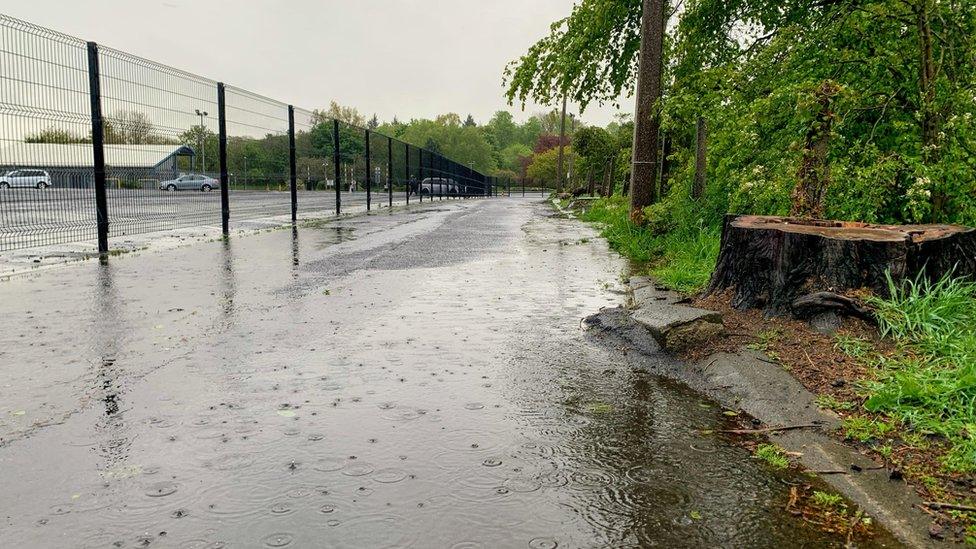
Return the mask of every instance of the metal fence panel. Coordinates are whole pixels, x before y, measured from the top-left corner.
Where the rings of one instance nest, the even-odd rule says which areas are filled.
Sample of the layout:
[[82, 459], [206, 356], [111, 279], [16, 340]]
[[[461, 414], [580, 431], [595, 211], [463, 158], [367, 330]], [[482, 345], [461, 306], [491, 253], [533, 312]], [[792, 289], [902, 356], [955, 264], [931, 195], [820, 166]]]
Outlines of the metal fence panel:
[[31, 247], [94, 239], [96, 234], [91, 143], [91, 117], [86, 43], [81, 40], [8, 17], [0, 14], [0, 250]]
[[99, 252], [108, 252], [108, 239], [195, 226], [221, 227], [226, 234], [229, 222], [266, 218], [291, 219], [340, 212], [381, 208], [418, 198], [439, 200], [485, 195], [485, 177], [441, 155], [348, 123], [334, 121], [320, 111], [309, 111], [142, 58], [0, 15], [0, 251], [98, 239]]

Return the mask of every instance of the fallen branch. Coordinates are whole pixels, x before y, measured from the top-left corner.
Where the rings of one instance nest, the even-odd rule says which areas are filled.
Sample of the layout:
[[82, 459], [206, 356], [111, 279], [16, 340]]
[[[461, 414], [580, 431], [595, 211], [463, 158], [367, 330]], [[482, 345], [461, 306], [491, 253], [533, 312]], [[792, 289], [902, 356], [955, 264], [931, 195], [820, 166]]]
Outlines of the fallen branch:
[[786, 511], [790, 512], [795, 505], [797, 504], [799, 497], [798, 491], [796, 486], [792, 486], [790, 489], [790, 497], [786, 507]]
[[958, 504], [943, 502], [923, 502], [923, 505], [935, 509], [947, 509], [963, 511], [976, 512], [976, 506], [973, 506]]
[[803, 424], [801, 425], [795, 425], [779, 427], [776, 427], [753, 429], [720, 430], [721, 433], [734, 434], [741, 434], [745, 435], [752, 434], [759, 434], [795, 430], [807, 428], [818, 428], [822, 425], [812, 424]]

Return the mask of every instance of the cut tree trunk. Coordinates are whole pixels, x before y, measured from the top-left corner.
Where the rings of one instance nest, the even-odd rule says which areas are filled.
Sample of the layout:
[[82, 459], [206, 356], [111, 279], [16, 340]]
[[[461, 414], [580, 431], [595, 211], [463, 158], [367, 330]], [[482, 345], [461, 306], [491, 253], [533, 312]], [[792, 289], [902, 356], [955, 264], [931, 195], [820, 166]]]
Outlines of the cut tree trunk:
[[723, 228], [720, 253], [707, 293], [712, 294], [732, 290], [732, 305], [737, 308], [759, 308], [771, 315], [792, 314], [801, 318], [811, 318], [826, 312], [845, 315], [868, 316], [868, 312], [852, 297], [866, 289], [880, 296], [888, 296], [887, 272], [895, 282], [920, 276], [936, 280], [948, 273], [973, 278], [976, 273], [976, 229], [954, 225], [907, 225], [895, 226], [763, 216], [731, 216], [726, 217]]

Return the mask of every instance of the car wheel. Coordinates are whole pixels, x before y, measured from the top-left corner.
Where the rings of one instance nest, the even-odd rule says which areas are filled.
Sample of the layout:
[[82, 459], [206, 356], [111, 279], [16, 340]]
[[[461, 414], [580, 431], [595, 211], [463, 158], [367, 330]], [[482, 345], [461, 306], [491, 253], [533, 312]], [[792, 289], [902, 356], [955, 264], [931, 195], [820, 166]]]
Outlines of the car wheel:
[[44, 182], [38, 182], [36, 185], [36, 189], [40, 190], [44, 190], [47, 186]]
[[0, 189], [8, 189], [10, 188], [9, 183], [4, 181], [5, 182], [0, 182]]
[[177, 189], [176, 185], [174, 184], [168, 184], [166, 188], [167, 191], [176, 191]]
[[212, 189], [211, 185], [207, 184], [205, 184], [201, 187], [201, 191], [204, 192], [210, 192]]

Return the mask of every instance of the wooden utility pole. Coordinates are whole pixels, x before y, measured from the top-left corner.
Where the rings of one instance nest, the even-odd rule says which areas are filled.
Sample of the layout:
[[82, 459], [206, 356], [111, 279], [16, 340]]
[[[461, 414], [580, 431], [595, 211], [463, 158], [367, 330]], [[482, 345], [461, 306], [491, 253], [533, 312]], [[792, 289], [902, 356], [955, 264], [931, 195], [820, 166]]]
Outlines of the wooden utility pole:
[[[567, 186], [572, 185], [574, 176], [575, 154], [575, 148], [571, 148], [568, 157], [568, 166], [566, 170], [567, 174]], [[570, 136], [569, 138], [570, 142], [575, 134], [576, 126], [575, 118], [570, 115]], [[570, 193], [576, 190], [574, 189], [569, 189]]]
[[639, 225], [644, 223], [644, 208], [656, 202], [657, 198], [656, 186], [660, 123], [660, 101], [662, 96], [663, 40], [665, 21], [666, 0], [643, 0], [637, 93], [635, 116], [634, 145], [632, 157], [631, 194], [631, 220]]
[[564, 148], [566, 124], [567, 96], [565, 91], [563, 95], [560, 124], [560, 131], [557, 162], [557, 194], [563, 192], [564, 176]]

